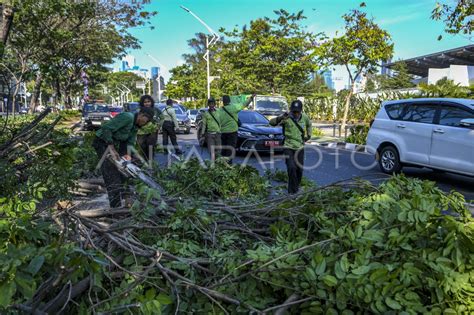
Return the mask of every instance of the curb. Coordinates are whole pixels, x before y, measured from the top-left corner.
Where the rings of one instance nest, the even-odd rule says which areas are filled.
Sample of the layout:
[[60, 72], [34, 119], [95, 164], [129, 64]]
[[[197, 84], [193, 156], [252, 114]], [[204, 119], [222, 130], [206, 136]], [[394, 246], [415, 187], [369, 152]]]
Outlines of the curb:
[[342, 149], [350, 151], [362, 152], [366, 152], [366, 145], [354, 144], [355, 143], [337, 142], [323, 142], [313, 141], [315, 140], [307, 142], [310, 144], [319, 146], [324, 147], [336, 149]]

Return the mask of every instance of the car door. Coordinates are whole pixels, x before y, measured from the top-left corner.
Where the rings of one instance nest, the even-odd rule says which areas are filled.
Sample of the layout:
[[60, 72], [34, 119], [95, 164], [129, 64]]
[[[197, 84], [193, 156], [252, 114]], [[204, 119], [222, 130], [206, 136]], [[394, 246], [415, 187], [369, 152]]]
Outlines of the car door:
[[397, 136], [399, 144], [400, 156], [402, 162], [424, 165], [428, 165], [431, 148], [431, 142], [434, 118], [435, 118], [438, 106], [436, 102], [414, 102], [409, 104], [405, 104], [403, 108], [401, 108], [394, 120], [394, 131]]
[[474, 175], [474, 130], [460, 125], [461, 119], [474, 118], [474, 111], [462, 105], [448, 104], [442, 104], [437, 124], [433, 126], [433, 136], [430, 157], [430, 165], [436, 168]]

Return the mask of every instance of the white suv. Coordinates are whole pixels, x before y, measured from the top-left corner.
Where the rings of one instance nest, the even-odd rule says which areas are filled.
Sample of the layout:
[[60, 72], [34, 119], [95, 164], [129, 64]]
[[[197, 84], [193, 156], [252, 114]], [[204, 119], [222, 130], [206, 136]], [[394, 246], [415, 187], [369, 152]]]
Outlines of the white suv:
[[409, 99], [384, 102], [369, 130], [367, 141], [367, 151], [376, 155], [381, 169], [384, 173], [397, 173], [405, 166], [420, 166], [438, 170], [474, 176], [474, 99], [460, 99], [425, 98], [421, 99]]

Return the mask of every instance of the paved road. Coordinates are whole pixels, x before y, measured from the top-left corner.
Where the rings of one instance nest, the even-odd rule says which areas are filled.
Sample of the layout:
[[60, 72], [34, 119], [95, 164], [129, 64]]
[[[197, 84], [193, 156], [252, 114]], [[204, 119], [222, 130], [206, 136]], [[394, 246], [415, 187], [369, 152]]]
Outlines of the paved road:
[[[378, 167], [374, 162], [374, 157], [369, 154], [352, 152], [340, 149], [331, 149], [308, 145], [305, 151], [305, 166], [311, 167], [311, 170], [306, 170], [304, 176], [314, 181], [319, 185], [326, 185], [339, 181], [356, 177], [360, 177], [379, 181], [386, 176], [380, 173]], [[410, 176], [437, 182], [440, 188], [446, 191], [454, 190], [458, 191], [464, 195], [466, 199], [474, 201], [474, 178], [445, 173], [436, 173], [428, 169], [412, 168], [404, 168], [404, 173], [408, 176]], [[260, 160], [254, 156], [238, 156], [235, 160], [236, 163], [242, 163], [246, 162], [260, 170], [271, 168], [286, 170], [283, 156], [274, 156], [272, 164], [272, 157], [268, 154], [260, 157]], [[198, 146], [195, 133], [195, 128], [190, 135], [178, 135], [178, 141], [180, 145], [184, 147], [187, 154], [201, 155], [203, 159], [208, 159], [209, 155], [206, 149]], [[166, 157], [160, 154], [158, 157], [160, 163], [166, 164]]]

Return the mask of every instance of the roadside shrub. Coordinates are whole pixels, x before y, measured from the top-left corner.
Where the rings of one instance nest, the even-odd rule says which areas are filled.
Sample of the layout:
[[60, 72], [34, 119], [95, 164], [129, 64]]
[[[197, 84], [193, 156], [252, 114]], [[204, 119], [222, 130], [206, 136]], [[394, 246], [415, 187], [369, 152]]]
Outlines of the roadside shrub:
[[365, 125], [355, 125], [357, 126], [352, 126], [350, 129], [350, 135], [346, 138], [346, 142], [351, 143], [360, 144], [362, 145], [366, 143], [367, 138], [370, 127], [371, 126]]

